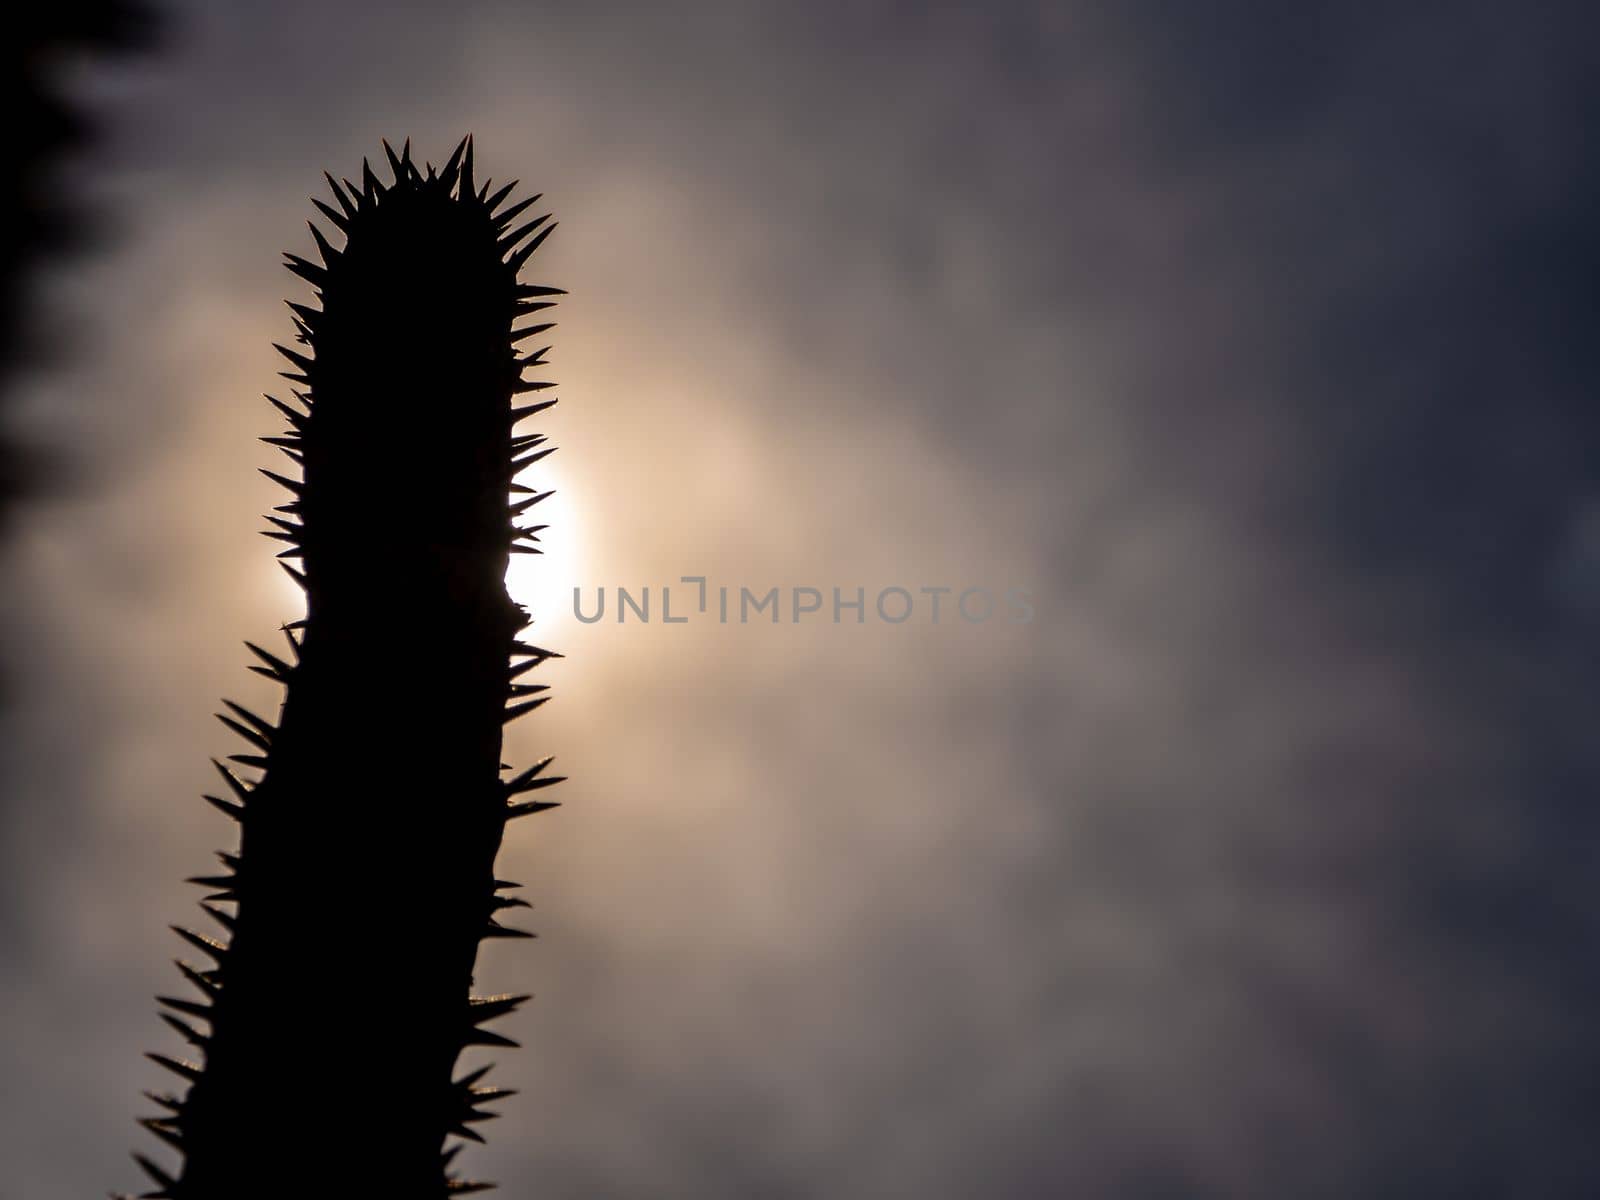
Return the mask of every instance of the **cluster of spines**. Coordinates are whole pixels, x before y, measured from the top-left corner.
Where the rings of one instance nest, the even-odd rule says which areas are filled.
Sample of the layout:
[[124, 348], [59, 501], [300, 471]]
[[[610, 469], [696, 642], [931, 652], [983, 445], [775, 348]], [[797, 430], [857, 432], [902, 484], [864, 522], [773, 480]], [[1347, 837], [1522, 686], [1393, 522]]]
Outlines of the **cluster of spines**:
[[[490, 194], [491, 180], [474, 190], [472, 140], [465, 137], [441, 169], [411, 163], [409, 138], [398, 155], [386, 140], [382, 144], [395, 178], [383, 185], [363, 158], [361, 187], [323, 172], [340, 208], [312, 201], [340, 233], [349, 234], [349, 222], [393, 187], [433, 185], [484, 205], [492, 220], [505, 265], [514, 276], [557, 225], [545, 214], [512, 229], [513, 221], [542, 197], [538, 193], [496, 212], [518, 183], [514, 180]], [[206, 968], [178, 959], [174, 964], [204, 1000], [158, 995], [163, 1021], [203, 1055], [210, 1039], [190, 1021], [210, 1022], [224, 984], [228, 945], [175, 924], [171, 930], [214, 964]], [[482, 1106], [515, 1094], [514, 1089], [479, 1086], [491, 1066], [486, 1064], [452, 1081], [453, 1107], [446, 1135], [483, 1143], [473, 1126], [499, 1116]], [[514, 637], [509, 647], [508, 696], [502, 722], [509, 723], [546, 703], [548, 685], [515, 682], [524, 674], [559, 654]], [[483, 1026], [516, 1010], [530, 995], [468, 996], [462, 1016], [461, 1047], [517, 1047], [520, 1043]], [[262, 473], [291, 493], [291, 502], [275, 506], [263, 536], [288, 544], [277, 556], [285, 571], [304, 589], [307, 577], [283, 560], [303, 556], [303, 525], [286, 518], [301, 514], [302, 482], [263, 468]], [[228, 712], [214, 715], [251, 748], [228, 756], [228, 762], [266, 771], [277, 726], [233, 700], [223, 699]], [[217, 903], [239, 903], [246, 879], [239, 854], [218, 852], [224, 873], [192, 877], [186, 881], [207, 890], [199, 906], [229, 934], [236, 920]], [[543, 774], [553, 758], [547, 757], [500, 783], [506, 821], [553, 809], [559, 802], [520, 798], [565, 780]], [[261, 438], [303, 468], [302, 442], [314, 400], [308, 391], [292, 388], [300, 410], [269, 394], [265, 397], [290, 423], [283, 434]], [[555, 451], [543, 435], [514, 435], [515, 425], [555, 405], [553, 398], [510, 409], [512, 477]], [[512, 481], [508, 510], [512, 525], [511, 552], [536, 554], [543, 525], [517, 526], [514, 521], [551, 494]], [[185, 1101], [171, 1093], [144, 1092], [163, 1114], [139, 1119], [139, 1124], [183, 1154]], [[244, 644], [259, 661], [248, 669], [289, 687], [299, 662], [301, 620], [283, 625], [293, 662], [248, 641]], [[229, 794], [203, 798], [241, 826], [248, 820], [254, 785], [221, 760], [211, 759]], [[532, 932], [499, 923], [494, 914], [529, 903], [503, 894], [523, 885], [495, 878], [489, 913], [478, 939], [533, 938]], [[287, 267], [320, 291], [340, 253], [315, 224], [308, 222], [323, 261], [320, 265], [286, 253]], [[147, 1156], [136, 1152], [133, 1157], [156, 1186], [138, 1200], [183, 1200], [181, 1181]], [[517, 284], [513, 320], [551, 308], [564, 288]], [[495, 1184], [455, 1177], [449, 1168], [463, 1145], [444, 1148], [439, 1160], [446, 1194], [453, 1196], [488, 1190]], [[514, 359], [520, 373], [511, 395], [543, 392], [554, 383], [520, 379], [521, 370], [543, 365], [547, 346]], [[320, 310], [290, 301], [298, 343], [311, 345]], [[146, 1056], [192, 1085], [203, 1073], [199, 1064], [151, 1051]], [[274, 346], [296, 369], [279, 373], [292, 383], [309, 386], [312, 360], [278, 344]], [[510, 330], [512, 345], [553, 329], [552, 321]], [[113, 1200], [133, 1200], [113, 1192]]]
[[[390, 187], [431, 185], [477, 198], [491, 219], [506, 269], [514, 276], [558, 225], [545, 213], [513, 227], [518, 217], [543, 197], [540, 192], [499, 210], [519, 181], [515, 180], [490, 194], [491, 179], [474, 189], [472, 144], [469, 137], [461, 142], [439, 172], [429, 163], [419, 170], [411, 160], [409, 138], [398, 155], [386, 140], [382, 143], [394, 177], [390, 185], [382, 184], [364, 158], [361, 186], [323, 172], [339, 208], [316, 199], [312, 201], [339, 232], [347, 234], [351, 223], [366, 208], [378, 204]], [[509, 412], [513, 477], [555, 451], [543, 434], [514, 435], [515, 426], [555, 405], [555, 398], [515, 407]], [[302, 411], [269, 394], [266, 398], [289, 422], [289, 428], [279, 435], [263, 438], [299, 466], [304, 462], [300, 444], [310, 418], [311, 394], [299, 388], [291, 388], [291, 395], [305, 407]], [[285, 255], [287, 268], [321, 292], [340, 254], [314, 222], [307, 222], [323, 262], [317, 264], [290, 252]], [[548, 310], [566, 290], [542, 285], [519, 284], [514, 288], [513, 320]], [[288, 544], [277, 556], [280, 560], [302, 556], [303, 526], [286, 518], [266, 516], [274, 528], [264, 535]], [[310, 385], [313, 360], [276, 342], [273, 346], [295, 369], [278, 373], [292, 384]], [[313, 344], [320, 309], [290, 301], [298, 344]], [[512, 522], [552, 494], [512, 482], [509, 492], [523, 498], [510, 504]], [[512, 553], [538, 554], [538, 535], [547, 525], [513, 526]], [[262, 473], [290, 492], [293, 500], [273, 510], [291, 516], [300, 514], [300, 482], [264, 468]], [[554, 322], [541, 321], [509, 332], [512, 346], [553, 329]], [[555, 386], [551, 381], [519, 379], [512, 387], [512, 396], [541, 392]], [[548, 345], [516, 357], [518, 372], [545, 364]], [[304, 586], [304, 574], [282, 562], [292, 579]]]

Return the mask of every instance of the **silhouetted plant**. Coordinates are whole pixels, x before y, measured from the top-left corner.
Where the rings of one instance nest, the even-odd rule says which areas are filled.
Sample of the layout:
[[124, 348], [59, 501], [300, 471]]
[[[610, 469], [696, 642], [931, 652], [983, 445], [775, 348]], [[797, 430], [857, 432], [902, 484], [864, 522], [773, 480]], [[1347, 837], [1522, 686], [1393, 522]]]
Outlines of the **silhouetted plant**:
[[[13, 427], [14, 385], [21, 368], [57, 365], [91, 341], [77, 315], [46, 301], [36, 283], [42, 268], [81, 252], [104, 238], [103, 212], [82, 203], [83, 190], [62, 177], [62, 168], [95, 146], [102, 134], [97, 112], [72, 96], [69, 68], [85, 59], [99, 60], [154, 48], [166, 35], [165, 15], [138, 0], [80, 0], [72, 5], [21, 5], [8, 13], [6, 35], [0, 46], [0, 108], [7, 116], [7, 164], [0, 178], [0, 543], [11, 535], [19, 504], [82, 482], [83, 466], [63, 446], [40, 441]], [[0, 676], [0, 703], [9, 702], [11, 680]], [[5, 817], [8, 797], [0, 796], [0, 818]]]
[[395, 178], [385, 187], [364, 161], [360, 186], [327, 178], [338, 206], [314, 202], [346, 243], [337, 251], [313, 224], [321, 264], [288, 255], [290, 268], [316, 287], [321, 309], [291, 303], [304, 355], [282, 347], [301, 408], [269, 396], [290, 427], [272, 442], [303, 470], [301, 482], [266, 471], [292, 495], [269, 519], [306, 597], [306, 618], [284, 628], [292, 651], [285, 659], [253, 645], [257, 671], [287, 685], [280, 719], [274, 724], [230, 701], [220, 719], [251, 746], [232, 760], [262, 773], [254, 784], [217, 762], [227, 793], [206, 798], [241, 824], [239, 852], [221, 855], [224, 872], [192, 881], [210, 891], [202, 906], [231, 936], [226, 946], [184, 928], [177, 932], [211, 962], [178, 965], [201, 998], [162, 997], [164, 1019], [203, 1053], [201, 1065], [151, 1055], [191, 1083], [185, 1097], [151, 1096], [166, 1112], [143, 1123], [183, 1153], [177, 1173], [136, 1155], [158, 1186], [146, 1195], [201, 1200], [337, 1196], [442, 1197], [490, 1186], [454, 1179], [448, 1164], [492, 1100], [509, 1093], [478, 1085], [487, 1067], [453, 1078], [463, 1048], [517, 1044], [483, 1027], [527, 997], [469, 995], [480, 940], [532, 936], [499, 924], [495, 913], [522, 904], [493, 870], [507, 820], [555, 806], [518, 797], [560, 781], [544, 774], [549, 760], [502, 780], [502, 725], [544, 703], [545, 686], [516, 681], [552, 654], [517, 640], [529, 622], [503, 586], [510, 552], [533, 552], [539, 526], [518, 530], [514, 520], [546, 496], [513, 484], [514, 475], [551, 452], [541, 436], [513, 436], [513, 426], [555, 401], [514, 408], [514, 397], [553, 386], [520, 378], [549, 348], [518, 357], [515, 344], [551, 328], [544, 322], [514, 330], [515, 319], [550, 308], [560, 289], [518, 284], [517, 273], [555, 225], [517, 219], [539, 196], [506, 205], [514, 185], [475, 187], [470, 137], [438, 171], [384, 145]]

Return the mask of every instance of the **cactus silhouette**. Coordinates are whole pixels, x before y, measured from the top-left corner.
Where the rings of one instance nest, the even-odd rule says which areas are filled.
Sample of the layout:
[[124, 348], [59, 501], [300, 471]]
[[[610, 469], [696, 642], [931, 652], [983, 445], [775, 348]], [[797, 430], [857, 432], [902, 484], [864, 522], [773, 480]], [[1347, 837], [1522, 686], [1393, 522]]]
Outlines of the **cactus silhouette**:
[[287, 685], [275, 724], [228, 700], [221, 721], [250, 745], [232, 761], [261, 773], [253, 784], [219, 761], [225, 792], [206, 798], [240, 823], [239, 852], [222, 854], [223, 873], [192, 880], [210, 892], [201, 906], [228, 932], [227, 945], [183, 928], [177, 933], [209, 961], [179, 965], [199, 998], [162, 997], [163, 1018], [202, 1053], [200, 1065], [152, 1055], [190, 1083], [185, 1096], [151, 1096], [165, 1111], [141, 1123], [182, 1153], [176, 1172], [135, 1155], [157, 1186], [148, 1196], [204, 1200], [327, 1196], [442, 1197], [490, 1187], [453, 1176], [451, 1158], [503, 1090], [478, 1085], [487, 1067], [454, 1077], [464, 1047], [517, 1045], [483, 1026], [527, 997], [470, 995], [480, 940], [532, 936], [498, 923], [497, 912], [523, 904], [493, 870], [508, 820], [555, 806], [523, 795], [557, 782], [543, 762], [503, 779], [502, 725], [544, 703], [546, 687], [519, 679], [553, 654], [518, 640], [529, 622], [503, 585], [510, 552], [534, 552], [539, 526], [519, 530], [515, 521], [546, 495], [513, 484], [514, 475], [551, 452], [539, 435], [514, 436], [514, 425], [554, 404], [521, 371], [543, 363], [548, 347], [519, 357], [515, 344], [552, 326], [514, 327], [515, 320], [550, 308], [561, 289], [518, 284], [517, 273], [554, 227], [545, 216], [517, 223], [538, 196], [507, 204], [514, 186], [475, 185], [470, 136], [438, 170], [384, 144], [394, 180], [385, 186], [364, 160], [360, 186], [327, 177], [336, 205], [313, 201], [346, 242], [337, 250], [313, 223], [321, 264], [288, 255], [290, 269], [314, 285], [321, 308], [291, 304], [304, 354], [283, 347], [300, 407], [269, 396], [290, 427], [270, 439], [301, 469], [301, 481], [266, 471], [291, 494], [270, 519], [285, 566], [306, 592], [306, 618], [287, 626], [284, 657], [252, 645], [257, 671]]

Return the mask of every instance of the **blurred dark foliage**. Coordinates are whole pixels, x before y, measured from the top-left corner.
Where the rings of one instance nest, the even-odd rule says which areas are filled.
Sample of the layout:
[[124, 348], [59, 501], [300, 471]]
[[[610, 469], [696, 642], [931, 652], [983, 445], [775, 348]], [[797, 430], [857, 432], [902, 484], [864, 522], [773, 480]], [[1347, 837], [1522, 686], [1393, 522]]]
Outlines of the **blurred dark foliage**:
[[43, 485], [50, 474], [43, 449], [22, 445], [5, 425], [13, 381], [19, 367], [50, 358], [51, 324], [67, 314], [40, 312], [30, 295], [41, 265], [90, 245], [99, 226], [96, 214], [85, 211], [58, 179], [61, 165], [95, 145], [100, 131], [93, 116], [74, 104], [63, 83], [64, 69], [84, 58], [147, 51], [156, 45], [164, 27], [155, 10], [135, 0], [82, 0], [78, 3], [33, 7], [13, 17], [1, 107], [9, 116], [8, 172], [4, 185], [3, 233], [0, 237], [0, 463], [0, 532], [8, 527], [17, 500]]

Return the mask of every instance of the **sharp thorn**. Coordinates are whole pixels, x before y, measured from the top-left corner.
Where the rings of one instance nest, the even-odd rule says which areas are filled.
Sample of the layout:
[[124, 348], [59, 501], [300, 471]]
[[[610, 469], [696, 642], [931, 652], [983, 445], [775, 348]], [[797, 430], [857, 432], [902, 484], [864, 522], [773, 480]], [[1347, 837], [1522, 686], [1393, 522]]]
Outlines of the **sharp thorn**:
[[291, 253], [286, 253], [287, 265], [289, 270], [309, 282], [318, 289], [323, 289], [327, 280], [327, 269]]
[[527, 714], [548, 701], [549, 697], [541, 697], [536, 699], [519, 703], [506, 709], [502, 719], [503, 724], [509, 723]]
[[249, 799], [252, 788], [222, 762], [213, 757], [212, 763], [242, 804]]
[[324, 171], [325, 177], [347, 219], [357, 216], [358, 209], [341, 188], [339, 184], [330, 173]]
[[155, 1052], [147, 1052], [146, 1057], [184, 1077], [192, 1082], [199, 1079], [202, 1073], [198, 1066]]
[[341, 252], [333, 248], [321, 231], [313, 222], [308, 221], [307, 223], [325, 266], [331, 268], [341, 256]]
[[342, 233], [348, 234], [349, 224], [347, 217], [319, 199], [312, 198], [313, 205]]
[[[561, 802], [546, 802], [527, 801], [508, 805], [505, 814], [505, 819], [510, 820], [530, 815], [534, 815], [561, 806]], [[551, 784], [565, 781], [565, 777], [553, 777], [544, 783]]]
[[167, 1013], [159, 1013], [158, 1017], [170, 1027], [177, 1031], [181, 1037], [192, 1045], [202, 1049], [207, 1045], [209, 1039], [182, 1019]]
[[256, 657], [279, 673], [286, 682], [292, 673], [293, 668], [288, 663], [253, 643], [245, 640], [244, 644]]
[[212, 795], [205, 795], [203, 798], [235, 821], [243, 822], [245, 811], [244, 806]]
[[169, 927], [189, 944], [212, 958], [220, 965], [227, 951], [227, 947], [216, 941], [193, 931], [177, 925], [173, 925]]

